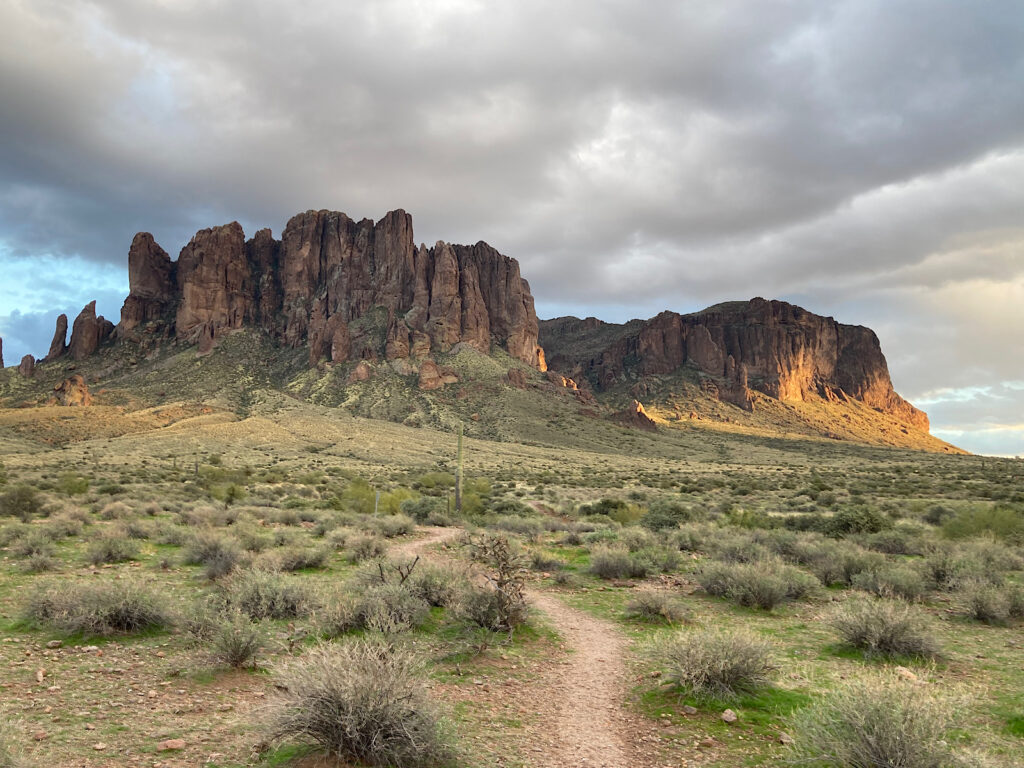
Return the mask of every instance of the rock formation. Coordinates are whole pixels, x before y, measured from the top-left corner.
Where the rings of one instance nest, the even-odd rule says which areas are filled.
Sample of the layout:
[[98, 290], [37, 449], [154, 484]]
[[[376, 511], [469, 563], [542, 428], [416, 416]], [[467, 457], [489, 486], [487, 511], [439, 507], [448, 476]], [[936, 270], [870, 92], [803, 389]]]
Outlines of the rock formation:
[[57, 317], [55, 331], [49, 349], [48, 353], [42, 361], [46, 362], [54, 360], [62, 356], [67, 350], [67, 339], [68, 319], [66, 314], [62, 314]]
[[685, 365], [693, 367], [722, 399], [749, 410], [753, 405], [752, 389], [783, 401], [797, 401], [842, 395], [862, 402], [925, 432], [928, 428], [927, 416], [894, 393], [877, 337], [869, 328], [841, 324], [787, 303], [756, 298], [746, 302], [729, 302], [687, 316], [667, 311], [647, 321], [615, 326], [592, 319], [562, 318], [542, 323], [541, 341], [549, 353], [552, 367], [578, 379], [585, 377], [599, 390], [646, 376], [669, 374]]
[[2, 350], [3, 346], [3, 341], [1, 337], [0, 339], [0, 369], [4, 369], [3, 352]]
[[514, 357], [544, 370], [543, 353], [537, 344], [538, 324], [528, 284], [520, 276], [518, 263], [482, 242], [470, 247], [439, 242], [432, 248], [414, 246], [411, 216], [396, 209], [377, 221], [354, 221], [342, 213], [320, 210], [298, 214], [289, 221], [279, 242], [264, 228], [247, 242], [238, 222], [199, 231], [182, 250], [175, 264], [147, 232], [136, 235], [129, 253], [130, 293], [123, 306], [119, 333], [126, 338], [136, 337], [140, 325], [208, 350], [223, 333], [246, 326], [260, 328], [290, 347], [308, 346], [311, 366], [326, 357], [333, 361], [420, 358], [466, 343], [485, 353], [494, 345], [503, 347]]
[[643, 405], [638, 400], [633, 400], [631, 406], [622, 411], [615, 413], [610, 418], [621, 425], [641, 429], [648, 431], [657, 431], [657, 424], [649, 417]]
[[133, 240], [129, 252], [129, 280], [130, 292], [122, 308], [120, 331], [125, 334], [141, 324], [162, 318], [173, 308], [177, 301], [176, 280], [176, 265], [149, 233], [138, 233]]
[[18, 371], [20, 375], [26, 378], [30, 378], [34, 375], [35, 365], [35, 359], [31, 354], [27, 354], [22, 359], [18, 367]]
[[74, 374], [54, 387], [57, 397], [57, 402], [63, 406], [89, 406], [93, 404], [92, 396], [83, 377], [79, 374]]
[[97, 302], [93, 301], [86, 305], [76, 318], [73, 325], [71, 339], [67, 349], [72, 358], [77, 361], [83, 360], [93, 354], [96, 350], [112, 333], [114, 329], [114, 325], [101, 316], [97, 316], [95, 310]]

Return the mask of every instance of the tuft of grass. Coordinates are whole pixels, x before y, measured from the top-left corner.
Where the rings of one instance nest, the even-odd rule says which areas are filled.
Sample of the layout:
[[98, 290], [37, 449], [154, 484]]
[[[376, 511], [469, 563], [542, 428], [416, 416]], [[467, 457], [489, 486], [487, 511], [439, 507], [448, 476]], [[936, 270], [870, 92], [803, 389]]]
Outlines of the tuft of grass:
[[766, 686], [777, 668], [772, 659], [771, 645], [765, 640], [749, 632], [714, 629], [688, 630], [684, 629], [677, 632], [654, 647], [653, 654], [661, 669], [663, 681], [679, 692], [700, 699], [734, 697], [742, 693], [749, 693]]
[[325, 644], [314, 647], [300, 658], [284, 666], [277, 674], [278, 695], [264, 715], [264, 729], [270, 742], [292, 741], [311, 742], [333, 757], [372, 766], [393, 766], [397, 768], [428, 768], [446, 763], [453, 753], [436, 707], [427, 695], [419, 663], [409, 651], [361, 640], [343, 644]]
[[845, 644], [861, 650], [870, 655], [933, 657], [939, 654], [940, 649], [926, 615], [922, 610], [904, 602], [884, 599], [851, 599], [837, 608], [829, 618], [829, 623], [841, 636]]

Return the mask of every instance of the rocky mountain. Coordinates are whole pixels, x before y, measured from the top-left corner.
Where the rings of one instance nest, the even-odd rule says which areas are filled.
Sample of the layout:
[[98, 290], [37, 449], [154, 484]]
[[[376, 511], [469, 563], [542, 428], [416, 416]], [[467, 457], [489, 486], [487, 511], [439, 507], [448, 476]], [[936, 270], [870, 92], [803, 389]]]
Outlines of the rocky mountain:
[[841, 324], [788, 303], [755, 298], [749, 301], [723, 303], [693, 314], [683, 315], [666, 311], [649, 320], [617, 325], [590, 318], [565, 317], [541, 322], [540, 341], [546, 351], [551, 369], [578, 380], [586, 380], [598, 391], [687, 368], [698, 375], [705, 390], [748, 411], [754, 407], [754, 391], [782, 401], [805, 401], [812, 398], [859, 401], [925, 433], [929, 427], [927, 416], [899, 396], [892, 387], [887, 365], [875, 333], [866, 327]]
[[74, 322], [70, 344], [64, 346], [68, 318], [60, 316], [47, 362], [68, 354], [78, 361], [89, 355], [109, 336], [150, 349], [166, 339], [198, 344], [201, 352], [209, 351], [223, 334], [245, 327], [260, 328], [290, 348], [307, 347], [311, 366], [323, 359], [332, 361], [425, 358], [434, 352], [446, 352], [462, 342], [484, 353], [499, 345], [513, 357], [543, 371], [543, 353], [537, 343], [538, 323], [528, 284], [521, 278], [518, 263], [483, 242], [468, 246], [438, 242], [432, 247], [414, 245], [411, 216], [398, 209], [377, 220], [354, 221], [342, 213], [323, 210], [300, 213], [289, 221], [279, 241], [265, 228], [247, 240], [238, 222], [197, 232], [174, 262], [149, 233], [137, 233], [129, 251], [129, 291], [117, 328], [95, 314], [95, 304], [88, 305]]
[[[117, 325], [98, 315], [93, 301], [72, 321], [60, 314], [47, 354], [38, 362], [29, 354], [19, 364], [21, 404], [36, 398], [87, 405], [73, 374], [100, 393], [123, 386], [121, 396], [156, 402], [167, 398], [169, 370], [161, 361], [190, 348], [205, 357], [247, 330], [266, 365], [254, 379], [253, 357], [238, 356], [245, 343], [234, 345], [231, 372], [223, 383], [194, 381], [199, 374], [183, 368], [175, 391], [229, 391], [243, 404], [248, 380], [392, 420], [438, 419], [438, 398], [477, 403], [475, 417], [483, 420], [501, 397], [551, 399], [551, 407], [651, 431], [680, 420], [722, 423], [743, 428], [935, 448], [927, 435], [928, 417], [895, 393], [877, 337], [868, 328], [842, 324], [787, 303], [762, 299], [722, 304], [688, 315], [670, 312], [620, 325], [570, 317], [538, 322], [528, 283], [521, 277], [518, 263], [485, 243], [415, 245], [411, 217], [399, 209], [378, 220], [353, 220], [341, 212], [311, 210], [291, 217], [278, 240], [265, 228], [248, 238], [237, 222], [198, 231], [174, 259], [146, 232], [135, 235], [128, 252], [129, 290]], [[461, 354], [464, 349], [490, 358], [478, 364]]]

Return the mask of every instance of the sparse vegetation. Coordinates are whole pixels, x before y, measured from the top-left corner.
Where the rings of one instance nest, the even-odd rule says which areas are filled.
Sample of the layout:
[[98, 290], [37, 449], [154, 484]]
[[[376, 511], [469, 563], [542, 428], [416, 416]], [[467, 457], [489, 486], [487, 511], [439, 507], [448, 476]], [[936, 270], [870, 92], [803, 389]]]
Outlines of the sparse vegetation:
[[938, 654], [939, 648], [935, 638], [935, 632], [921, 609], [903, 602], [881, 599], [853, 599], [846, 602], [835, 610], [829, 621], [842, 638], [843, 642], [868, 654], [899, 655], [922, 657], [932, 657]]

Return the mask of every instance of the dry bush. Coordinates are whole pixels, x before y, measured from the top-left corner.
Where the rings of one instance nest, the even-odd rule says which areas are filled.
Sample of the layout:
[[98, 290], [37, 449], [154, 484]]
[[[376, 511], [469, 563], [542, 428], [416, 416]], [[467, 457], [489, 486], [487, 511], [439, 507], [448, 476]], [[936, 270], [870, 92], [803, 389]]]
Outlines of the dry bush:
[[852, 586], [872, 593], [880, 597], [899, 598], [907, 600], [921, 600], [927, 591], [925, 580], [920, 572], [909, 566], [895, 564], [857, 574], [851, 581]]
[[952, 702], [935, 696], [929, 689], [902, 681], [872, 676], [852, 683], [817, 700], [809, 706], [797, 711], [790, 724], [794, 737], [791, 763], [814, 768], [863, 768], [867, 766], [899, 766], [903, 768], [953, 768], [971, 764], [948, 745], [947, 732], [958, 724], [957, 709]]
[[689, 622], [691, 618], [691, 612], [680, 598], [665, 591], [646, 589], [635, 592], [625, 605], [624, 615], [628, 618], [652, 622], [661, 622], [669, 624], [677, 624]]
[[117, 530], [111, 530], [103, 533], [89, 543], [86, 552], [86, 561], [94, 565], [122, 562], [137, 559], [139, 552], [138, 543], [127, 537], [123, 531]]
[[227, 604], [240, 610], [253, 620], [270, 619], [291, 619], [304, 617], [315, 611], [318, 606], [317, 597], [310, 587], [290, 577], [278, 573], [256, 569], [235, 571], [223, 581], [225, 599]]
[[708, 594], [727, 598], [743, 606], [770, 610], [784, 602], [814, 595], [820, 588], [820, 582], [813, 576], [795, 567], [786, 565], [774, 560], [735, 564], [719, 562], [712, 562], [705, 566], [698, 576], [698, 581]]
[[199, 609], [190, 620], [187, 629], [197, 642], [207, 651], [214, 662], [236, 668], [248, 666], [256, 667], [256, 656], [266, 643], [266, 634], [258, 622], [253, 622], [247, 614], [240, 609], [218, 605]]
[[835, 609], [828, 621], [838, 632], [846, 644], [870, 654], [932, 657], [939, 654], [940, 649], [935, 637], [935, 631], [923, 610], [904, 602], [885, 599], [852, 599]]
[[407, 651], [364, 641], [350, 643], [320, 645], [283, 667], [277, 674], [278, 695], [264, 714], [264, 727], [269, 741], [309, 741], [341, 760], [354, 761], [371, 766], [392, 766], [396, 768], [426, 768], [443, 764], [453, 756], [434, 703], [428, 697], [418, 661]]
[[131, 507], [124, 503], [119, 501], [115, 501], [107, 504], [100, 510], [99, 515], [103, 520], [119, 520], [131, 517], [134, 513]]
[[29, 624], [50, 626], [64, 632], [103, 636], [118, 633], [128, 633], [170, 627], [174, 619], [159, 595], [150, 588], [135, 580], [119, 580], [110, 582], [54, 583], [32, 593], [23, 608], [22, 616]]
[[346, 544], [346, 550], [351, 561], [357, 563], [376, 558], [382, 557], [387, 552], [387, 546], [382, 538], [378, 536], [372, 536], [358, 535], [349, 538]]
[[770, 644], [748, 631], [709, 630], [680, 630], [654, 647], [654, 655], [661, 668], [663, 681], [682, 693], [700, 698], [732, 697], [767, 685], [777, 667], [772, 661]]

